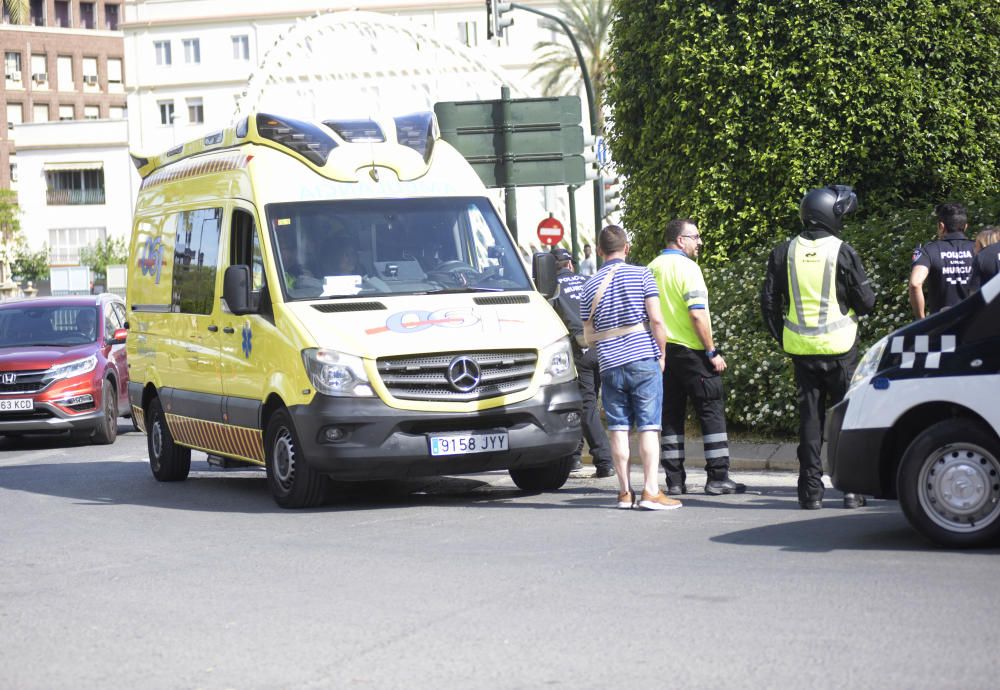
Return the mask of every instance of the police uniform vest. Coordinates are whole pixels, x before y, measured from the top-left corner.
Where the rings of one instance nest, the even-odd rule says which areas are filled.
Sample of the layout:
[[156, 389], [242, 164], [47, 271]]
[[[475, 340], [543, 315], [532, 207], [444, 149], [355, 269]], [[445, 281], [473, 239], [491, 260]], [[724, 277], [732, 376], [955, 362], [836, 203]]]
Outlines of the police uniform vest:
[[787, 258], [789, 289], [789, 306], [783, 329], [783, 349], [792, 355], [838, 355], [847, 352], [853, 347], [857, 332], [857, 317], [852, 309], [845, 315], [841, 313], [837, 295], [836, 275], [838, 257], [842, 241], [833, 236], [812, 240], [798, 236], [790, 242]]

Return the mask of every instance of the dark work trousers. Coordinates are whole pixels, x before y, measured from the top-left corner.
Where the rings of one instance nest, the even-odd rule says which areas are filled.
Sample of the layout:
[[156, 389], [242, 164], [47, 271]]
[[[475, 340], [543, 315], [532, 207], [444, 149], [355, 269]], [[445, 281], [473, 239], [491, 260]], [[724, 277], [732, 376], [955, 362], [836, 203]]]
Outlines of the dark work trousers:
[[661, 445], [661, 463], [665, 471], [668, 486], [683, 485], [686, 479], [684, 441], [685, 420], [688, 398], [692, 402], [701, 426], [705, 448], [706, 470], [709, 480], [727, 478], [730, 464], [728, 440], [725, 417], [723, 383], [702, 350], [695, 350], [676, 344], [668, 343], [666, 347], [666, 361], [664, 370]]
[[575, 459], [579, 459], [583, 449], [583, 439], [587, 441], [593, 461], [593, 465], [598, 468], [610, 469], [612, 465], [609, 442], [599, 414], [598, 403], [600, 380], [597, 352], [596, 348], [590, 348], [584, 352], [574, 346], [574, 358], [579, 378], [579, 386], [583, 404], [582, 423], [583, 437], [574, 455]]
[[798, 483], [798, 497], [800, 502], [821, 500], [824, 493], [822, 478], [823, 472], [821, 457], [826, 410], [842, 400], [846, 393], [857, 359], [856, 349], [847, 355], [836, 357], [792, 357], [797, 388], [800, 420], [797, 455], [800, 467]]

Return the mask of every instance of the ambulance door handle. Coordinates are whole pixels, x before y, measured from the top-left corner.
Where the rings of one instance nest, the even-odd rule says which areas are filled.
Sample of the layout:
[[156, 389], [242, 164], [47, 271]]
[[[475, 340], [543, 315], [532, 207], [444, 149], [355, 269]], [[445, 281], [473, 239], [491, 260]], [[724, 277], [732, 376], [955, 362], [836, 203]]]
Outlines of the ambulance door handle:
[[211, 325], [207, 327], [208, 331], [214, 333], [218, 331], [218, 326], [216, 325]]
[[223, 329], [224, 333], [228, 334], [232, 334], [236, 332], [235, 331], [233, 327], [228, 326]]

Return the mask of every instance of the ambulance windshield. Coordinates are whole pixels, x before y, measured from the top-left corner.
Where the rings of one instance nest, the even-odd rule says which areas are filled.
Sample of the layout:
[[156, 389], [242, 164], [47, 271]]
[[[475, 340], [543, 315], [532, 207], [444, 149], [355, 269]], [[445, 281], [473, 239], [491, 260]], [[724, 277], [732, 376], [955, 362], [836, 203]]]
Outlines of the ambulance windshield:
[[357, 295], [485, 291], [520, 291], [532, 289], [521, 260], [487, 198], [444, 197], [434, 198], [351, 200], [270, 204], [267, 208], [268, 223], [286, 298], [294, 300], [349, 297]]

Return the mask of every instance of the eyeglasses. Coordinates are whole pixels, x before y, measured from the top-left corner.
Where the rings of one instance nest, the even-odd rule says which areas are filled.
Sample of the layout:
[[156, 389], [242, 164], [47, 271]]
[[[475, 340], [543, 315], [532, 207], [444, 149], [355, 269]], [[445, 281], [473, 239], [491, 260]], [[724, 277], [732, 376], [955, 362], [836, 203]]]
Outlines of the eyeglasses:
[[691, 238], [695, 240], [696, 241], [700, 240], [700, 234], [696, 234], [686, 235], [683, 234], [678, 236], [680, 238]]

